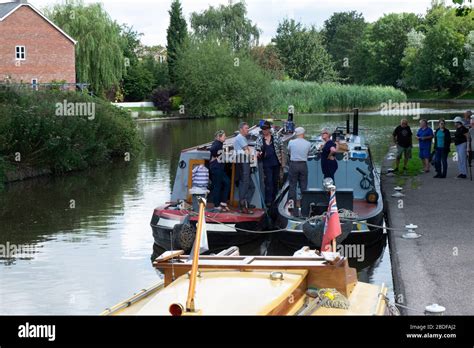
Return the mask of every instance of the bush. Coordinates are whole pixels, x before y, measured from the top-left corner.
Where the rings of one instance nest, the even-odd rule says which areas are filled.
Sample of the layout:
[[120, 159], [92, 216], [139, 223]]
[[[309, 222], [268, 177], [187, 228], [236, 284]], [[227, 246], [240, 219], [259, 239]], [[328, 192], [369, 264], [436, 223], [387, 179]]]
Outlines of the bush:
[[196, 41], [191, 43], [182, 53], [176, 67], [177, 81], [177, 86], [184, 102], [186, 113], [195, 116], [240, 116], [252, 114], [265, 110], [268, 105], [268, 93], [270, 85], [270, 79], [258, 65], [249, 57], [236, 55], [224, 41], [218, 44], [216, 40], [208, 39], [202, 42]]
[[337, 111], [347, 111], [354, 108], [369, 109], [380, 108], [381, 104], [390, 100], [393, 102], [401, 102], [406, 101], [406, 95], [401, 91], [389, 86], [374, 86], [344, 85], [337, 83], [325, 83], [321, 84], [313, 82], [304, 82], [292, 80], [288, 81], [273, 81], [271, 85], [271, 112], [278, 113], [286, 113], [289, 105], [294, 105], [297, 112], [307, 113]]
[[[100, 164], [114, 158], [124, 158], [125, 153], [130, 153], [131, 158], [137, 154], [142, 144], [134, 122], [126, 112], [100, 99], [73, 92], [47, 91], [16, 91], [4, 88], [0, 93], [0, 158], [4, 157], [7, 162], [15, 163], [15, 153], [21, 154], [20, 164], [31, 168], [50, 169], [53, 173], [58, 173], [82, 169]], [[58, 115], [57, 103], [91, 103], [95, 108], [93, 116], [70, 116]]]
[[166, 113], [169, 113], [172, 109], [172, 103], [171, 99], [176, 93], [176, 89], [172, 87], [159, 87], [152, 92], [151, 99], [154, 105], [157, 109], [162, 111]]
[[170, 98], [171, 103], [171, 107], [173, 111], [179, 110], [179, 109], [183, 102], [183, 98], [180, 96], [174, 96]]

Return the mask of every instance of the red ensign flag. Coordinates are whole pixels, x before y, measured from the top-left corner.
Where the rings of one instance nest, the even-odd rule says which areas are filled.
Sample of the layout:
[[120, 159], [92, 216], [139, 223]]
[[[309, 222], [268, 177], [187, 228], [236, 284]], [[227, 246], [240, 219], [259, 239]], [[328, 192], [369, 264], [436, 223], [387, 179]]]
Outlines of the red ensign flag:
[[335, 190], [333, 190], [330, 197], [328, 209], [325, 219], [324, 232], [321, 248], [321, 251], [328, 252], [326, 251], [331, 251], [330, 248], [331, 241], [340, 235], [341, 235], [341, 229], [340, 220], [337, 207]]

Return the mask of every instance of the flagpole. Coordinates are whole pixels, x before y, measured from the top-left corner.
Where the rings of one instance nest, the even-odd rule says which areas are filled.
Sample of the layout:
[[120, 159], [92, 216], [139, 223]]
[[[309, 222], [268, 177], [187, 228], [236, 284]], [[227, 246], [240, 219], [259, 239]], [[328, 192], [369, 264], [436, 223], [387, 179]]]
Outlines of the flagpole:
[[[332, 251], [335, 252], [336, 252], [336, 241], [335, 237], [332, 241]], [[333, 184], [331, 187], [331, 197], [334, 193], [335, 196], [336, 188]]]
[[204, 221], [205, 209], [207, 203], [204, 198], [199, 198], [199, 214], [197, 226], [197, 230], [194, 245], [194, 250], [190, 280], [187, 300], [186, 305], [186, 312], [195, 312], [195, 308], [194, 299], [196, 283], [199, 257], [200, 253], [200, 245], [203, 226]]

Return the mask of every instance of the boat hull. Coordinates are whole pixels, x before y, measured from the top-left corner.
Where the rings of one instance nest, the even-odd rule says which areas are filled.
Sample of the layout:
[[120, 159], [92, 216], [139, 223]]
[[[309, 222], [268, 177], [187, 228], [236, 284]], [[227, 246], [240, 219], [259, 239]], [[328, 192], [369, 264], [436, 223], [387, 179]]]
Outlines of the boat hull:
[[[266, 237], [266, 233], [258, 233], [263, 229], [264, 225], [263, 219], [264, 215], [257, 212], [255, 216], [251, 216], [244, 218], [237, 214], [227, 214], [211, 213], [213, 222], [206, 222], [206, 229], [209, 248], [209, 252], [213, 253], [218, 252], [231, 246], [239, 246], [261, 243]], [[194, 242], [194, 233], [196, 225], [196, 220], [184, 215], [178, 215], [157, 209], [150, 222], [155, 245], [167, 251], [180, 249], [186, 252], [190, 251]], [[184, 233], [182, 227], [184, 224], [186, 227]]]
[[[341, 244], [344, 245], [361, 245], [370, 246], [380, 242], [384, 236], [383, 228], [370, 227], [365, 225], [367, 223], [373, 225], [382, 226], [384, 217], [383, 211], [376, 215], [360, 222], [359, 226], [353, 226], [358, 227], [362, 230], [353, 229], [344, 240]], [[304, 246], [308, 246], [312, 248], [320, 249], [321, 245], [316, 244], [309, 240], [302, 230], [288, 230], [277, 233], [275, 237], [284, 245], [290, 249], [299, 250]], [[279, 226], [288, 226], [288, 220], [280, 216]]]

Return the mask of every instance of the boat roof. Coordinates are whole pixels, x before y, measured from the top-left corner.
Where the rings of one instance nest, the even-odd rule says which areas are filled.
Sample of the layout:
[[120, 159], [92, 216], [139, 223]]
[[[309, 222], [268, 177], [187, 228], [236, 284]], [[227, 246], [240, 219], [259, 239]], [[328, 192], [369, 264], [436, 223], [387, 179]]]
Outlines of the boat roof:
[[[283, 271], [283, 280], [276, 281], [271, 279], [271, 271], [262, 271], [244, 272], [229, 270], [201, 272], [201, 276], [197, 278], [195, 304], [201, 315], [268, 315], [281, 303], [287, 300], [294, 290], [304, 283], [308, 271], [304, 270]], [[166, 287], [138, 311], [137, 315], [170, 315], [169, 306], [173, 303], [185, 303], [189, 289], [189, 279], [187, 275], [183, 275], [173, 282], [172, 286]]]

